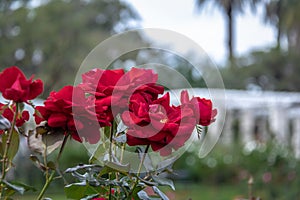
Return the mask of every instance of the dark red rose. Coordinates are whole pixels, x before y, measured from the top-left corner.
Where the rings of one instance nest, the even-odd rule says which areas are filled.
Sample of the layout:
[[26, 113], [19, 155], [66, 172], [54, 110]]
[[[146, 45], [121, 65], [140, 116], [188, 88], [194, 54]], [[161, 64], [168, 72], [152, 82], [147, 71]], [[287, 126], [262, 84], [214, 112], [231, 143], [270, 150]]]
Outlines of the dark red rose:
[[164, 88], [156, 83], [158, 79], [158, 75], [153, 72], [153, 70], [149, 69], [131, 68], [130, 71], [126, 72], [120, 79], [114, 89], [112, 96], [112, 110], [115, 117], [119, 113], [130, 110], [132, 106], [139, 107], [140, 113], [144, 109], [145, 111], [145, 105], [149, 104], [158, 98], [158, 95], [164, 93]]
[[107, 97], [107, 96], [111, 96], [115, 86], [118, 81], [124, 74], [124, 70], [122, 69], [112, 70], [94, 69], [82, 74], [82, 83], [78, 85], [86, 92], [93, 94], [98, 98]]
[[139, 126], [144, 126], [149, 124], [150, 123], [150, 119], [149, 112], [150, 107], [149, 107], [152, 102], [153, 101], [147, 101], [149, 100], [142, 95], [145, 93], [136, 93], [131, 96], [129, 106], [129, 110], [123, 112], [122, 117], [124, 123], [129, 125], [130, 126], [138, 125]]
[[[56, 128], [61, 128], [72, 135], [73, 139], [82, 142], [82, 138], [83, 138], [90, 143], [94, 143], [98, 142], [100, 138], [99, 127], [97, 116], [95, 112], [93, 112], [94, 98], [90, 97], [86, 98], [84, 92], [81, 88], [77, 87], [70, 86], [66, 86], [57, 92], [51, 92], [49, 97], [45, 101], [43, 106], [37, 106], [35, 116], [36, 123], [40, 123], [41, 121], [46, 120], [49, 127]], [[80, 132], [80, 135], [77, 133]]]
[[156, 84], [158, 80], [158, 75], [154, 73], [154, 71], [150, 69], [132, 68], [131, 69], [131, 70], [124, 74], [115, 87], [113, 94], [114, 97], [116, 97], [112, 99], [115, 100], [123, 99], [123, 102], [122, 100], [118, 102], [116, 101], [112, 103], [118, 104], [122, 104], [119, 106], [123, 106], [127, 107], [128, 105], [128, 98], [135, 93], [143, 93], [143, 96], [147, 98], [148, 101], [152, 101], [157, 99], [159, 94], [161, 94], [164, 92], [164, 88], [161, 86]]
[[[13, 117], [15, 112], [16, 112], [16, 106], [11, 107], [0, 103], [0, 113], [11, 122], [13, 121]], [[29, 112], [25, 110], [26, 111], [21, 111], [17, 116], [16, 120], [16, 124], [14, 124], [18, 127], [22, 126], [25, 122], [29, 120]]]
[[6, 69], [2, 72], [0, 74], [0, 92], [2, 93], [3, 97], [9, 100], [12, 100], [16, 102], [26, 102], [35, 98], [42, 93], [43, 89], [43, 82], [39, 79], [33, 81], [33, 75], [28, 81], [22, 71], [18, 68], [14, 66], [11, 67]]
[[142, 96], [150, 101], [157, 99], [158, 95], [163, 93], [164, 89], [162, 86], [158, 86], [156, 82], [158, 78], [157, 74], [154, 74], [152, 70], [132, 68], [131, 70], [124, 74], [124, 70], [109, 70], [95, 69], [88, 72], [82, 75], [82, 82], [79, 86], [86, 92], [95, 96], [95, 108], [100, 126], [111, 126], [114, 116], [121, 112], [128, 107], [128, 98], [135, 93], [143, 93]]
[[140, 96], [136, 95], [134, 99], [132, 96], [130, 103], [130, 110], [123, 113], [122, 118], [124, 124], [128, 126], [127, 137], [127, 144], [131, 146], [140, 145], [150, 145], [154, 151], [159, 151], [161, 155], [165, 156], [170, 154], [173, 150], [176, 150], [184, 145], [185, 143], [190, 137], [196, 124], [196, 120], [192, 109], [188, 107], [170, 106], [169, 92], [162, 97], [148, 104], [148, 102]]
[[193, 97], [191, 101], [197, 106], [198, 106], [200, 112], [199, 123], [200, 125], [207, 126], [211, 124], [211, 123], [215, 121], [214, 117], [217, 115], [217, 111], [216, 109], [212, 109], [212, 104], [211, 100], [203, 98], [197, 97]]
[[211, 100], [203, 98], [198, 97], [194, 97], [190, 100], [189, 101], [189, 96], [187, 91], [182, 91], [181, 94], [181, 103], [185, 106], [187, 106], [193, 109], [194, 110], [194, 114], [196, 117], [199, 125], [207, 126], [209, 125], [213, 122], [216, 120], [214, 119], [217, 114], [217, 110], [212, 108], [214, 107], [213, 106]]
[[[96, 99], [93, 105], [97, 114], [98, 121], [101, 127], [107, 126], [111, 126], [112, 122], [114, 118], [111, 108], [112, 102], [112, 94], [114, 90], [116, 84], [119, 80], [124, 74], [124, 69], [110, 70], [94, 69], [87, 72], [82, 75], [82, 83], [78, 85], [86, 92], [94, 96]], [[115, 99], [114, 102], [120, 102], [120, 99]]]

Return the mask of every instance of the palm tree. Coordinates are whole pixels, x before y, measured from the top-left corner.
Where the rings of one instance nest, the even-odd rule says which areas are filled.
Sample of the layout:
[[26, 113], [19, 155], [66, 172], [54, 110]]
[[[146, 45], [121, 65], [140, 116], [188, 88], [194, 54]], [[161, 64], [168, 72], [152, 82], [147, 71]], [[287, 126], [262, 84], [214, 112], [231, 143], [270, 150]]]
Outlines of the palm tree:
[[293, 53], [298, 53], [300, 50], [300, 11], [299, 13], [300, 5], [300, 1], [298, 0], [286, 0], [284, 1], [282, 0], [282, 6], [281, 4], [282, 10], [281, 23], [281, 27], [288, 40], [288, 46], [289, 50], [295, 52]]
[[282, 0], [271, 0], [265, 4], [265, 16], [264, 16], [266, 24], [267, 23], [269, 23], [275, 26], [276, 27], [277, 35], [277, 49], [280, 50], [281, 44], [282, 31], [282, 27], [283, 15], [284, 15], [282, 7]]
[[231, 63], [231, 66], [233, 66], [234, 60], [234, 48], [233, 50], [234, 44], [234, 15], [238, 13], [243, 13], [246, 5], [248, 5], [251, 7], [252, 11], [256, 11], [256, 8], [257, 4], [262, 0], [196, 0], [196, 5], [198, 9], [200, 9], [209, 2], [212, 3], [221, 10], [226, 17], [227, 25], [227, 42], [228, 54], [228, 58]]
[[300, 19], [300, 15], [299, 11], [300, 7], [300, 2], [297, 0], [271, 0], [265, 4], [265, 22], [269, 23], [276, 27], [277, 35], [277, 49], [281, 50], [280, 49], [281, 45], [281, 39], [282, 35], [286, 36], [288, 43], [289, 50], [298, 51], [300, 50], [300, 39], [299, 35], [300, 31], [300, 25], [299, 23]]

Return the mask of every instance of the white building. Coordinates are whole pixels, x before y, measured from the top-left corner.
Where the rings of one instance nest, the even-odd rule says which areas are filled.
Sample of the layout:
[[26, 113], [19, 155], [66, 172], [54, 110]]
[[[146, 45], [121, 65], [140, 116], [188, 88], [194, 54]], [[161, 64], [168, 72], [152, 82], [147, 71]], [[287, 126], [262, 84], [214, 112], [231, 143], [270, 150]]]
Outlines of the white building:
[[[243, 143], [246, 143], [254, 140], [256, 141], [265, 142], [270, 139], [273, 138], [282, 144], [293, 147], [296, 157], [300, 158], [300, 93], [288, 92], [255, 91], [233, 90], [207, 89], [200, 89], [188, 89], [189, 93], [198, 96], [211, 99], [219, 111], [217, 121], [211, 125], [209, 133], [217, 137], [220, 136], [220, 142], [227, 143], [231, 143], [236, 139]], [[175, 104], [180, 95], [180, 90], [175, 90], [172, 100]]]

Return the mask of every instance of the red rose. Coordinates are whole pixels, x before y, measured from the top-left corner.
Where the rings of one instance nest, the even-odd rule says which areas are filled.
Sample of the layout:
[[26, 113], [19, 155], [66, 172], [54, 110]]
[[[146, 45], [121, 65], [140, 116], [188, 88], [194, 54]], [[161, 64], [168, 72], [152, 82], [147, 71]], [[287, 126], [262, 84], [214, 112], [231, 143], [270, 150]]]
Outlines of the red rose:
[[82, 74], [82, 83], [78, 85], [86, 92], [93, 94], [98, 98], [107, 97], [107, 96], [111, 96], [115, 86], [119, 79], [124, 75], [124, 69], [110, 70], [94, 69]]
[[[51, 92], [49, 97], [45, 101], [43, 106], [37, 106], [36, 108], [38, 112], [35, 115], [36, 123], [40, 123], [42, 120], [46, 120], [48, 122], [48, 126], [54, 128], [61, 128], [72, 135], [73, 139], [82, 142], [82, 138], [84, 138], [90, 143], [98, 143], [100, 136], [99, 129], [99, 125], [97, 119], [96, 113], [93, 112], [93, 108], [90, 106], [94, 104], [94, 98], [90, 97], [86, 98], [85, 94], [81, 88], [77, 87], [70, 86], [66, 86], [57, 92]], [[78, 132], [81, 132], [79, 137]]]
[[[122, 113], [122, 111], [127, 110], [132, 106], [141, 106], [140, 111], [143, 109], [146, 104], [149, 104], [158, 98], [158, 95], [164, 93], [164, 87], [156, 84], [158, 79], [158, 75], [154, 73], [152, 69], [147, 69], [131, 68], [131, 70], [124, 74], [120, 79], [116, 85], [113, 92], [112, 96], [113, 114], [116, 115], [119, 113]], [[139, 97], [138, 105], [134, 103], [130, 104], [128, 101], [128, 99], [132, 100], [138, 96]], [[144, 99], [141, 101], [145, 101], [142, 106], [140, 99]]]
[[[8, 106], [1, 103], [0, 104], [0, 111], [4, 117], [8, 119], [11, 123], [12, 122], [14, 114], [16, 110], [16, 106], [13, 106], [13, 108], [9, 107]], [[26, 111], [23, 111], [17, 115], [16, 124], [14, 124], [18, 127], [22, 126], [25, 122], [29, 120], [29, 112], [25, 110]]]
[[156, 84], [156, 83], [158, 79], [158, 75], [153, 72], [153, 70], [149, 69], [131, 68], [131, 70], [124, 74], [115, 87], [113, 94], [114, 97], [113, 100], [123, 99], [123, 101], [117, 101], [113, 102], [115, 106], [115, 104], [119, 104], [121, 107], [128, 106], [128, 98], [135, 93], [144, 93], [143, 96], [147, 98], [148, 101], [154, 100], [158, 98], [158, 95], [163, 93], [164, 92], [164, 88], [163, 87]]
[[211, 100], [210, 100], [203, 98], [198, 97], [194, 97], [190, 100], [189, 101], [189, 96], [187, 91], [182, 91], [181, 94], [181, 103], [185, 106], [187, 106], [193, 109], [194, 110], [194, 114], [196, 117], [199, 125], [207, 126], [211, 124], [211, 123], [215, 121], [215, 119], [214, 119], [217, 114], [217, 110], [216, 109], [212, 109], [212, 104]]
[[140, 145], [150, 145], [154, 151], [159, 151], [161, 155], [165, 156], [170, 154], [173, 150], [176, 150], [184, 145], [185, 142], [189, 139], [196, 124], [196, 121], [194, 115], [193, 110], [187, 107], [174, 106], [170, 106], [169, 93], [149, 104], [139, 96], [137, 94], [136, 99], [131, 99], [130, 104], [130, 110], [123, 113], [122, 118], [124, 124], [128, 126], [127, 137], [127, 144], [131, 146]]
[[214, 117], [217, 115], [217, 111], [216, 109], [212, 109], [212, 104], [211, 100], [210, 100], [203, 98], [197, 97], [193, 97], [191, 101], [193, 102], [195, 106], [198, 106], [198, 110], [200, 111], [199, 122], [200, 125], [207, 126], [211, 124], [211, 123], [215, 121]]
[[18, 68], [14, 66], [11, 67], [6, 69], [2, 72], [0, 74], [0, 92], [2, 92], [3, 97], [9, 100], [12, 100], [16, 102], [26, 102], [35, 98], [40, 94], [42, 93], [43, 89], [43, 83], [40, 79], [33, 81], [33, 75], [28, 81], [22, 71]]
[[153, 101], [147, 101], [147, 97], [146, 99], [143, 95], [145, 93], [136, 93], [132, 95], [129, 102], [129, 110], [123, 112], [122, 117], [124, 123], [130, 126], [138, 125], [139, 126], [144, 126], [149, 124], [150, 122], [149, 111], [149, 107], [152, 102]]
[[[111, 108], [112, 102], [112, 94], [116, 84], [120, 78], [124, 75], [124, 69], [112, 70], [93, 69], [93, 70], [87, 72], [82, 75], [82, 83], [78, 85], [86, 92], [95, 96], [96, 99], [93, 105], [94, 105], [96, 113], [97, 113], [98, 121], [101, 127], [106, 126], [111, 126], [113, 119], [114, 119]], [[115, 102], [119, 102], [121, 100], [116, 98]]]
[[129, 97], [135, 93], [143, 93], [143, 96], [149, 100], [153, 101], [153, 100], [157, 99], [158, 95], [163, 93], [164, 89], [162, 86], [155, 85], [158, 78], [157, 74], [154, 74], [152, 70], [151, 70], [133, 68], [129, 71], [125, 75], [123, 70], [109, 70], [95, 69], [88, 72], [82, 75], [82, 82], [79, 86], [86, 92], [95, 96], [96, 99], [95, 104], [95, 108], [100, 126], [111, 126], [111, 124], [114, 119], [114, 114], [116, 115], [128, 107], [128, 101]]

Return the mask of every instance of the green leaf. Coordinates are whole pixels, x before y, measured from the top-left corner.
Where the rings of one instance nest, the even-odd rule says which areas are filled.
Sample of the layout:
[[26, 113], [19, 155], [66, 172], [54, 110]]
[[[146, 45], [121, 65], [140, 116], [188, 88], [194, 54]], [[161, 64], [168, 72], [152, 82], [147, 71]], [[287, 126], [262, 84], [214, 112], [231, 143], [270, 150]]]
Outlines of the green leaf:
[[112, 172], [114, 171], [110, 168], [106, 166], [102, 167], [104, 168], [99, 172], [99, 177], [100, 177], [111, 172]]
[[16, 191], [21, 194], [23, 195], [25, 191], [25, 188], [21, 186], [17, 185], [16, 185], [5, 180], [1, 181], [9, 188], [14, 190], [15, 191]]
[[160, 185], [165, 186], [170, 186], [172, 189], [173, 190], [175, 191], [175, 187], [173, 181], [164, 177], [153, 175], [152, 176], [153, 180]]
[[99, 194], [92, 194], [94, 195], [90, 195], [84, 198], [79, 199], [81, 200], [90, 200], [95, 198], [99, 196]]
[[139, 177], [137, 177], [141, 182], [149, 186], [157, 186], [158, 184], [158, 183], [150, 181], [148, 181]]
[[14, 181], [11, 181], [10, 183], [17, 186], [23, 187], [25, 190], [26, 191], [34, 191], [32, 192], [37, 191], [34, 187], [31, 186], [26, 184]]
[[86, 165], [78, 165], [74, 167], [69, 168], [65, 170], [65, 173], [69, 173], [77, 171], [82, 169], [86, 169], [86, 170], [95, 172], [96, 173], [101, 172], [99, 171], [103, 168], [101, 166], [97, 165], [90, 165], [84, 164]]
[[124, 165], [119, 163], [108, 161], [105, 163], [105, 167], [106, 166], [115, 170], [119, 172], [122, 172], [127, 174], [128, 172], [129, 174], [130, 166], [128, 163]]
[[133, 197], [133, 199], [139, 199], [138, 195], [139, 191], [140, 191], [144, 188], [140, 186], [137, 186], [133, 191], [132, 193]]
[[87, 187], [87, 186], [85, 182], [80, 182], [82, 183], [76, 183], [65, 186], [64, 190], [67, 198], [74, 199], [80, 199], [86, 196], [85, 191], [86, 193]]
[[66, 186], [65, 186], [64, 190], [67, 198], [74, 199], [79, 199], [86, 198], [89, 196], [93, 196], [100, 193], [104, 193], [104, 190], [100, 187], [93, 187], [89, 185], [89, 184], [84, 181], [82, 182], [70, 184]]
[[[7, 154], [7, 158], [11, 161], [12, 161], [18, 151], [19, 147], [19, 136], [18, 132], [14, 129], [12, 132], [12, 135], [9, 148]], [[2, 137], [2, 149], [4, 153], [5, 146], [7, 142], [8, 138], [8, 135], [6, 134], [5, 133]]]
[[106, 156], [108, 156], [108, 152], [109, 144], [110, 143], [109, 140], [105, 140], [105, 142], [100, 142], [91, 156], [89, 161], [91, 162], [89, 163], [97, 163], [103, 166], [104, 166], [104, 162], [103, 161]]
[[152, 187], [155, 193], [159, 195], [162, 199], [163, 200], [169, 200], [169, 198], [161, 191], [155, 186]]
[[150, 200], [150, 198], [147, 193], [143, 190], [142, 190], [137, 193], [137, 194], [139, 198], [139, 199], [144, 200]]

